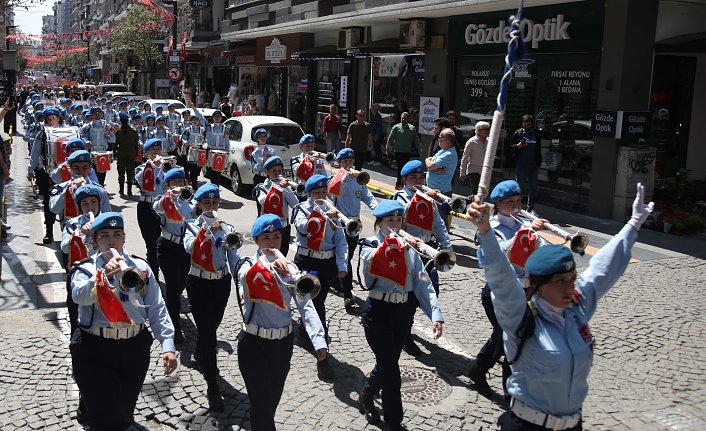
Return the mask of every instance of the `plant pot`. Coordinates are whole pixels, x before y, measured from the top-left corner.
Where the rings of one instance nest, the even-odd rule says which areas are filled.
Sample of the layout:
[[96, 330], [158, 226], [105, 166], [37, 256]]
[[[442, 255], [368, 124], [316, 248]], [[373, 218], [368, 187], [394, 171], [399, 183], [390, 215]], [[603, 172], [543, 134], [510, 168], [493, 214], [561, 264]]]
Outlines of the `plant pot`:
[[668, 222], [665, 221], [663, 224], [663, 232], [666, 233], [670, 233], [672, 229], [673, 226], [672, 223]]

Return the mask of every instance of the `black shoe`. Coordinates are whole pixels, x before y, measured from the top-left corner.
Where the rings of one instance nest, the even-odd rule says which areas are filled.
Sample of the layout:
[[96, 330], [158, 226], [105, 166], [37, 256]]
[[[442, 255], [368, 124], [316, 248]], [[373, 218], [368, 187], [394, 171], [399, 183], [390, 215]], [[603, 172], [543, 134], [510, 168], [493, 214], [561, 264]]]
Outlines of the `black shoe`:
[[132, 190], [130, 185], [127, 189], [127, 195], [129, 196], [133, 196]]
[[317, 361], [317, 370], [318, 378], [323, 381], [328, 382], [332, 382], [334, 379], [334, 372], [327, 358], [322, 361]]
[[407, 429], [404, 425], [400, 424], [390, 424], [386, 422], [385, 422], [382, 428], [383, 430], [388, 431], [407, 431]]
[[374, 405], [373, 396], [367, 395], [363, 392], [360, 392], [358, 400], [358, 408], [360, 413], [364, 415], [367, 422], [374, 425], [379, 424], [381, 419], [379, 413]]
[[49, 227], [48, 227], [45, 235], [43, 239], [42, 238], [42, 243], [46, 245], [50, 244], [54, 242], [53, 231], [53, 229]]
[[415, 357], [420, 355], [423, 353], [422, 351], [413, 340], [411, 340], [411, 339], [407, 341], [403, 347], [403, 350], [408, 354]]
[[344, 306], [347, 310], [352, 308], [354, 304], [353, 298], [351, 297], [344, 297]]
[[209, 405], [209, 411], [220, 412], [225, 410], [225, 406], [224, 401], [220, 393], [219, 387], [216, 381], [208, 384], [207, 394]]
[[81, 395], [79, 395], [79, 405], [76, 412], [76, 419], [78, 423], [83, 425], [87, 423], [87, 415], [86, 413], [84, 404]]
[[487, 370], [482, 369], [477, 363], [469, 370], [469, 377], [474, 384], [478, 392], [485, 395], [492, 394], [492, 390], [487, 381], [486, 376]]

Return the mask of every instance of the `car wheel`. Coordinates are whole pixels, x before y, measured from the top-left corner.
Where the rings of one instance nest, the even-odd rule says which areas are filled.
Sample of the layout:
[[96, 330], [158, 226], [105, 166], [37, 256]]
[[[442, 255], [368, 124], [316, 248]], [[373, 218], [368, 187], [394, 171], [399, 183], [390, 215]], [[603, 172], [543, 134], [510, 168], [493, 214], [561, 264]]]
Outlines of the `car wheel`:
[[231, 188], [234, 193], [241, 196], [246, 196], [249, 187], [242, 182], [239, 171], [238, 170], [237, 165], [233, 164], [230, 169]]

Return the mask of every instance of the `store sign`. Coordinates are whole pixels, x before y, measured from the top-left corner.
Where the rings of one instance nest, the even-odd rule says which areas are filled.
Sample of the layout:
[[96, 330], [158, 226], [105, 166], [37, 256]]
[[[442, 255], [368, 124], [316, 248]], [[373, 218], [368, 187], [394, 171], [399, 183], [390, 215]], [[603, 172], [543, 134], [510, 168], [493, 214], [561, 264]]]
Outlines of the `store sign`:
[[211, 6], [211, 0], [189, 0], [189, 4], [192, 8], [197, 9], [203, 9], [207, 8]]
[[[602, 45], [603, 27], [605, 8], [603, 0], [587, 0], [573, 3], [564, 3], [546, 6], [524, 8], [519, 28], [529, 53], [540, 52], [570, 52], [599, 51]], [[510, 16], [516, 14], [515, 9], [481, 14], [474, 14], [449, 18], [449, 55], [478, 55], [506, 53], [510, 35]]]
[[274, 37], [270, 45], [265, 48], [265, 60], [271, 63], [275, 64], [279, 64], [283, 60], [287, 59], [287, 46], [282, 44], [281, 43], [278, 38]]
[[238, 64], [254, 64], [255, 62], [255, 55], [239, 55], [235, 57], [235, 63]]
[[592, 118], [591, 127], [592, 135], [602, 137], [610, 137], [612, 138], [616, 136], [617, 118], [617, 111], [595, 111]]
[[435, 120], [440, 118], [440, 97], [434, 97], [420, 96], [420, 105], [419, 130], [421, 134], [430, 135], [434, 135]]
[[348, 76], [344, 75], [340, 77], [339, 100], [339, 104], [344, 107], [347, 103], [348, 85]]
[[298, 65], [302, 64], [297, 60], [291, 60], [291, 53], [313, 46], [313, 34], [307, 33], [298, 33], [296, 34], [288, 34], [258, 38], [256, 42], [255, 61], [256, 65], [261, 66], [277, 66]]
[[638, 112], [624, 111], [622, 113], [621, 132], [619, 137], [626, 141], [637, 142], [641, 139], [647, 140], [650, 130], [651, 113], [639, 111]]
[[424, 79], [425, 67], [425, 55], [387, 55], [385, 56], [375, 57], [373, 66], [376, 76], [381, 77], [400, 77], [413, 76], [420, 79]]

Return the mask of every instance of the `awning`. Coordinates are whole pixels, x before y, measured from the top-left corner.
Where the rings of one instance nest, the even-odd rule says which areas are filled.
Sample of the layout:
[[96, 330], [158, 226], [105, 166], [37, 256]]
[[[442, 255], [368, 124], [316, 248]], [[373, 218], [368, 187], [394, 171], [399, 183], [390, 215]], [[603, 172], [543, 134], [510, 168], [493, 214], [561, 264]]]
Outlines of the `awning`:
[[366, 56], [386, 54], [392, 54], [409, 53], [414, 52], [414, 50], [404, 49], [400, 49], [399, 39], [395, 38], [384, 39], [357, 45], [347, 50], [346, 52], [348, 56]]
[[317, 47], [298, 51], [291, 54], [291, 60], [308, 60], [331, 59], [343, 59], [348, 58], [345, 51], [339, 51], [335, 45], [324, 45], [326, 46]]
[[678, 36], [660, 41], [655, 44], [655, 53], [706, 53], [706, 32], [701, 33], [697, 33]]

